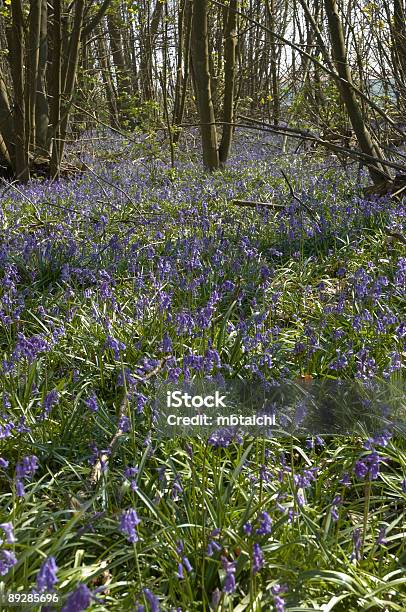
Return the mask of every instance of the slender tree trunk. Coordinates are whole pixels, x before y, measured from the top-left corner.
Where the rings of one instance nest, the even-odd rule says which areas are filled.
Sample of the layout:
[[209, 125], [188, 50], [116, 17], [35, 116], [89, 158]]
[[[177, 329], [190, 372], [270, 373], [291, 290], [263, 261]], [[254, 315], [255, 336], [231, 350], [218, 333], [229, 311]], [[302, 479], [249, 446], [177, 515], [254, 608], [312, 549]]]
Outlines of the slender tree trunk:
[[77, 73], [78, 62], [82, 31], [84, 10], [84, 0], [76, 0], [73, 26], [69, 42], [69, 52], [65, 67], [65, 74], [63, 79], [65, 86], [63, 93], [63, 103], [60, 126], [59, 159], [62, 160], [68, 122], [68, 118], [74, 94], [74, 89]]
[[[183, 16], [184, 22], [183, 33], [183, 43], [181, 53], [181, 61], [180, 72], [177, 73], [177, 81], [175, 91], [175, 99], [173, 119], [173, 123], [176, 127], [181, 125], [183, 118], [186, 100], [189, 77], [190, 69], [191, 42], [192, 24], [193, 9], [192, 0], [185, 0], [184, 14]], [[178, 143], [180, 132], [178, 129], [174, 134], [174, 143]]]
[[223, 114], [223, 128], [221, 141], [219, 149], [219, 160], [221, 165], [225, 165], [230, 153], [233, 133], [234, 113], [235, 76], [236, 68], [237, 25], [238, 0], [230, 0], [229, 7], [225, 16], [225, 29], [224, 60], [224, 76], [225, 82], [224, 91]]
[[203, 162], [205, 167], [211, 171], [219, 168], [219, 158], [215, 117], [211, 89], [209, 66], [208, 33], [208, 0], [194, 0], [193, 7], [192, 54], [193, 68], [198, 110], [201, 128], [201, 133], [203, 153]]
[[37, 86], [39, 59], [40, 43], [41, 16], [42, 10], [41, 8], [42, 0], [30, 0], [29, 29], [27, 55], [26, 88], [26, 132], [29, 144], [29, 150], [35, 151], [36, 129], [36, 118]]
[[143, 38], [141, 48], [140, 73], [143, 96], [144, 101], [152, 100], [154, 98], [153, 89], [153, 74], [152, 74], [154, 50], [158, 34], [158, 30], [161, 19], [163, 7], [163, 1], [157, 0], [155, 6], [150, 23], [147, 23], [146, 32]]
[[8, 96], [4, 80], [4, 76], [0, 66], [0, 124], [1, 146], [0, 153], [7, 165], [11, 167], [14, 166], [15, 153], [14, 140], [12, 126], [12, 113]]
[[400, 104], [402, 111], [406, 106], [406, 11], [403, 5], [403, 0], [393, 0], [393, 45], [394, 49], [393, 56], [395, 62], [398, 75], [399, 75], [398, 84]]
[[[375, 157], [379, 159], [383, 159], [383, 155], [378, 145], [374, 141], [368, 130], [358, 102], [352, 87], [352, 75], [348, 62], [343, 28], [338, 12], [336, 0], [324, 0], [328, 21], [334, 61], [335, 61], [337, 71], [341, 79], [339, 83], [342, 98], [349, 116], [354, 131], [358, 141], [359, 146], [363, 153]], [[390, 178], [384, 166], [378, 161], [375, 164], [368, 164], [369, 172], [374, 185], [378, 185]]]
[[11, 0], [11, 8], [12, 24], [7, 30], [7, 34], [9, 49], [9, 59], [14, 91], [14, 140], [15, 154], [14, 152], [16, 178], [25, 183], [29, 178], [28, 147], [28, 136], [26, 132], [25, 104], [24, 87], [24, 26], [23, 9], [21, 0]]
[[98, 47], [98, 52], [101, 75], [103, 81], [108, 108], [109, 110], [110, 122], [113, 127], [118, 128], [119, 126], [118, 110], [115, 91], [113, 87], [108, 60], [107, 51], [104, 37], [101, 29], [99, 26], [99, 34], [97, 39]]
[[274, 35], [276, 19], [275, 18], [275, 0], [268, 0], [267, 5], [269, 15], [270, 31], [270, 55], [271, 79], [272, 101], [272, 119], [274, 125], [278, 125], [280, 117], [280, 101], [279, 88], [278, 65], [278, 60], [277, 47]]
[[48, 137], [52, 142], [52, 149], [50, 167], [50, 174], [51, 178], [58, 178], [60, 169], [60, 132], [61, 110], [61, 91], [62, 85], [61, 62], [62, 40], [61, 1], [62, 0], [53, 0], [52, 43], [52, 55], [53, 55], [51, 76], [52, 78], [50, 86], [51, 92], [50, 118], [51, 122], [48, 132]]
[[107, 19], [112, 58], [116, 73], [117, 88], [118, 94], [118, 98], [120, 102], [120, 110], [124, 112], [126, 111], [126, 102], [125, 98], [132, 95], [131, 87], [131, 83], [127, 69], [123, 47], [123, 43], [118, 21], [114, 15], [109, 14]]
[[47, 146], [47, 136], [49, 120], [49, 110], [46, 89], [45, 76], [48, 51], [47, 36], [47, 23], [48, 17], [47, 0], [41, 0], [41, 17], [40, 24], [39, 47], [38, 68], [36, 88], [35, 120], [36, 130], [36, 153], [47, 158], [49, 154], [49, 149]]

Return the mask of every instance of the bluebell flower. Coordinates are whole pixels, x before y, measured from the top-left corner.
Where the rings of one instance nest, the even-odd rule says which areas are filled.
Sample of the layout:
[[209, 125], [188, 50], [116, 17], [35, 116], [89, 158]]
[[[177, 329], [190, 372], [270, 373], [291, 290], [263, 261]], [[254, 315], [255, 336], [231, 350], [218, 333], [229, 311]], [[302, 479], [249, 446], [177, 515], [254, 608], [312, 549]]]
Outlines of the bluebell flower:
[[55, 558], [52, 556], [46, 559], [42, 564], [37, 576], [36, 582], [38, 591], [40, 592], [47, 591], [52, 591], [55, 585], [58, 581], [56, 574], [58, 568], [56, 564]]
[[54, 389], [47, 393], [44, 399], [42, 404], [43, 410], [40, 416], [40, 419], [44, 419], [48, 417], [52, 409], [58, 402], [60, 397], [58, 391]]
[[137, 514], [136, 510], [130, 508], [122, 513], [120, 520], [119, 530], [126, 536], [129, 542], [134, 543], [138, 541], [138, 535], [136, 529], [136, 527], [141, 521]]
[[12, 551], [4, 550], [0, 550], [0, 575], [4, 576], [17, 562], [17, 559]]
[[145, 588], [143, 590], [145, 597], [147, 600], [150, 606], [150, 612], [159, 612], [160, 608], [158, 599], [149, 589]]
[[262, 568], [264, 564], [264, 557], [261, 548], [258, 543], [254, 543], [253, 547], [252, 562], [252, 570], [254, 575], [259, 572]]
[[386, 527], [384, 526], [382, 526], [379, 530], [378, 536], [376, 540], [376, 544], [379, 545], [386, 545], [387, 541], [385, 535], [386, 537]]
[[130, 420], [126, 415], [122, 415], [119, 420], [118, 423], [118, 428], [124, 433], [128, 433], [130, 430]]
[[179, 562], [177, 568], [177, 573], [176, 575], [180, 580], [184, 578], [183, 571], [183, 564]]
[[285, 612], [285, 600], [281, 596], [287, 589], [287, 587], [283, 585], [275, 584], [271, 589], [271, 591], [273, 595], [274, 604], [275, 606], [276, 612]]
[[354, 560], [354, 559], [358, 561], [360, 560], [361, 538], [361, 530], [362, 529], [358, 528], [353, 531], [352, 537], [353, 543], [353, 551], [350, 557], [350, 560]]
[[187, 572], [189, 573], [193, 571], [193, 568], [188, 559], [186, 556], [183, 556], [182, 558], [182, 562]]
[[81, 612], [89, 607], [91, 603], [92, 599], [92, 593], [85, 584], [79, 584], [77, 588], [71, 593], [69, 595], [66, 602], [62, 608], [61, 612]]
[[231, 562], [225, 557], [221, 557], [221, 561], [223, 568], [226, 572], [223, 589], [224, 593], [228, 594], [232, 594], [236, 589], [235, 573], [236, 571], [236, 561]]
[[93, 393], [90, 397], [85, 400], [85, 404], [90, 411], [91, 412], [97, 412], [98, 410], [98, 403], [96, 395]]

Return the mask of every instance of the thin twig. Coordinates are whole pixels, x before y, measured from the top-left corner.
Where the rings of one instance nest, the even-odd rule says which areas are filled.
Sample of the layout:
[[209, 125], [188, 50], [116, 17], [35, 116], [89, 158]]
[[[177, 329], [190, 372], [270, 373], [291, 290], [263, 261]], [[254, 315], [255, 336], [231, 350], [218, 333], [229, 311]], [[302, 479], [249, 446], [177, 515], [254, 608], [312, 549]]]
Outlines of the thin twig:
[[[113, 454], [117, 442], [120, 437], [126, 433], [119, 427], [112, 438], [105, 452], [100, 455], [92, 469], [89, 480], [92, 484], [96, 484], [99, 480], [103, 470], [102, 466], [106, 465]], [[160, 372], [164, 366], [168, 358], [163, 358], [156, 367], [145, 375], [142, 379], [144, 383], [149, 380]], [[119, 421], [125, 414], [128, 403], [128, 396], [125, 394], [119, 410], [119, 416], [118, 414]]]
[[295, 194], [293, 187], [284, 171], [281, 168], [280, 171], [284, 178], [288, 186], [291, 195], [293, 199], [297, 201], [308, 213], [311, 218], [317, 223], [318, 223], [320, 219], [318, 214], [311, 209], [306, 203]]

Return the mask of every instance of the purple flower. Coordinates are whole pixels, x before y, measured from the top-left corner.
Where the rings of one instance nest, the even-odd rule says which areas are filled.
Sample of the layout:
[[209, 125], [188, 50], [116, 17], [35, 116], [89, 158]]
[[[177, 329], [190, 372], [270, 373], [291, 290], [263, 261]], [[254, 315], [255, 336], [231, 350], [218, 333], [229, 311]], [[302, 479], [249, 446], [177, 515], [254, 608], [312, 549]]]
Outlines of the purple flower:
[[358, 528], [353, 531], [352, 537], [353, 543], [353, 551], [350, 557], [351, 560], [355, 559], [356, 561], [360, 560], [361, 538], [361, 530], [362, 529]]
[[385, 447], [387, 446], [392, 436], [392, 432], [386, 430], [379, 434], [375, 434], [374, 437], [367, 439], [363, 447], [368, 450], [371, 450], [375, 445]]
[[38, 591], [42, 592], [45, 591], [52, 591], [55, 585], [58, 581], [56, 574], [58, 568], [55, 561], [55, 558], [52, 556], [46, 559], [42, 564], [37, 576], [36, 582]]
[[0, 458], [0, 469], [7, 469], [9, 465], [9, 461], [1, 457]]
[[38, 468], [38, 458], [34, 455], [30, 456], [24, 456], [21, 462], [17, 463], [16, 468], [16, 477], [21, 479], [33, 475]]
[[235, 428], [229, 427], [225, 427], [216, 430], [211, 433], [207, 443], [215, 448], [227, 448], [230, 444], [234, 442], [238, 444], [242, 444], [243, 440], [241, 436], [238, 433]]
[[188, 573], [192, 572], [193, 570], [193, 568], [188, 559], [186, 556], [183, 556], [182, 561], [185, 568]]
[[214, 610], [217, 610], [219, 604], [221, 599], [221, 591], [217, 588], [213, 591], [211, 599], [212, 603], [212, 606]]
[[183, 493], [183, 488], [180, 481], [180, 476], [177, 474], [174, 479], [172, 487], [171, 495], [172, 499], [176, 499], [179, 495]]
[[119, 420], [118, 423], [118, 428], [124, 433], [128, 433], [130, 430], [130, 421], [128, 417], [124, 415], [122, 415]]
[[0, 440], [5, 439], [12, 436], [12, 432], [14, 428], [15, 430], [15, 425], [13, 421], [9, 421], [4, 424], [5, 425], [0, 425]]
[[24, 457], [23, 460], [16, 465], [16, 493], [18, 497], [23, 497], [25, 493], [23, 479], [29, 477], [34, 474], [38, 467], [38, 461], [37, 456], [33, 455]]
[[299, 488], [304, 488], [302, 489], [308, 488], [313, 481], [316, 480], [316, 474], [319, 468], [312, 468], [308, 469], [304, 469], [303, 474], [294, 474], [293, 478], [295, 485]]
[[225, 557], [221, 557], [221, 561], [224, 571], [225, 569], [226, 574], [224, 583], [223, 590], [226, 594], [232, 594], [236, 589], [235, 575], [236, 569], [236, 562], [231, 562]]
[[281, 594], [287, 591], [287, 587], [284, 585], [280, 585], [278, 584], [273, 586], [271, 590], [273, 595], [274, 604], [276, 609], [276, 612], [284, 612], [285, 610], [285, 602], [283, 598], [282, 599]]
[[212, 557], [215, 552], [219, 552], [221, 550], [221, 546], [215, 541], [214, 540], [210, 540], [208, 543], [207, 550], [207, 555]]
[[96, 395], [93, 393], [89, 398], [85, 400], [85, 403], [90, 412], [97, 412], [98, 410], [98, 403]]
[[150, 612], [159, 612], [160, 608], [158, 599], [149, 589], [145, 588], [143, 590], [145, 597], [147, 600], [150, 606]]
[[[0, 527], [4, 532], [6, 536], [6, 542], [10, 544], [17, 542], [14, 536], [14, 531], [13, 526], [11, 522], [6, 522], [1, 524], [0, 523]], [[0, 545], [2, 544], [2, 540], [0, 538]]]
[[44, 398], [42, 406], [43, 406], [43, 411], [41, 417], [44, 418], [48, 417], [52, 409], [58, 402], [60, 397], [58, 391], [55, 389], [46, 394], [45, 398]]
[[136, 529], [136, 527], [141, 521], [138, 516], [136, 510], [130, 508], [122, 513], [120, 520], [120, 524], [119, 528], [122, 533], [126, 536], [129, 542], [134, 543], [138, 541], [138, 535]]
[[50, 349], [50, 345], [41, 334], [27, 339], [22, 333], [18, 333], [18, 340], [12, 356], [14, 362], [24, 358], [29, 364], [33, 363], [36, 358], [40, 353], [48, 351]]
[[253, 530], [252, 524], [248, 522], [243, 525], [243, 530], [245, 534], [250, 535], [252, 534]]
[[139, 472], [139, 468], [138, 467], [134, 467], [128, 466], [124, 471], [124, 476], [128, 479], [134, 478], [138, 473]]
[[182, 579], [184, 578], [183, 571], [183, 567], [182, 563], [178, 563], [177, 570], [177, 574], [175, 575], [179, 578], [177, 579]]
[[162, 345], [162, 351], [165, 353], [171, 353], [172, 351], [172, 343], [170, 338], [168, 334], [166, 333], [163, 338]]
[[5, 575], [6, 575], [10, 568], [14, 566], [17, 562], [17, 560], [13, 552], [6, 550], [1, 550], [0, 553], [0, 575], [4, 576]]
[[385, 535], [386, 537], [386, 528], [387, 527], [383, 526], [379, 529], [379, 533], [376, 542], [377, 545], [385, 545], [387, 542]]
[[148, 400], [146, 396], [141, 393], [135, 393], [134, 395], [134, 399], [136, 403], [137, 407], [137, 413], [140, 414], [143, 412], [144, 407]]
[[333, 521], [337, 521], [339, 517], [338, 511], [336, 506], [332, 506], [330, 512], [331, 516], [333, 520]]
[[255, 531], [259, 535], [266, 535], [271, 533], [272, 527], [272, 520], [268, 513], [264, 510], [261, 514], [261, 518], [260, 527]]
[[377, 480], [379, 473], [379, 464], [384, 461], [379, 455], [375, 449], [374, 451], [362, 459], [357, 461], [354, 467], [354, 472], [357, 478], [364, 479], [368, 474], [372, 481], [373, 480]]
[[350, 486], [351, 482], [348, 472], [345, 472], [342, 477], [339, 481], [339, 483], [346, 487]]
[[74, 591], [69, 595], [65, 604], [62, 608], [61, 612], [81, 612], [89, 607], [91, 603], [92, 597], [92, 593], [85, 584], [79, 584], [75, 591]]
[[264, 559], [262, 551], [259, 545], [260, 544], [255, 543], [253, 546], [252, 565], [253, 573], [254, 575], [259, 572], [262, 568], [264, 564]]
[[105, 347], [111, 348], [113, 351], [115, 359], [119, 360], [120, 356], [120, 351], [124, 351], [126, 349], [126, 345], [122, 342], [113, 337], [109, 336], [107, 336], [105, 344]]

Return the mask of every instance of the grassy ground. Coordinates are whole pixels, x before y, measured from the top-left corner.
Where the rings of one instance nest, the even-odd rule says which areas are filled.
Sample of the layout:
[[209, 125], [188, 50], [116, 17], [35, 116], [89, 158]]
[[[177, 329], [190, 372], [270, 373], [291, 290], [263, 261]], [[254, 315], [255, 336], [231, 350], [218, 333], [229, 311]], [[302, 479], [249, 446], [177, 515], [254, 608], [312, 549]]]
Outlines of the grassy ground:
[[[201, 172], [193, 147], [173, 169], [159, 159], [160, 146], [110, 139], [82, 157], [91, 169], [86, 174], [51, 185], [44, 181], [3, 189], [0, 213], [0, 336], [2, 408], [0, 418], [0, 509], [1, 523], [0, 573], [6, 591], [58, 592], [65, 612], [84, 610], [236, 610], [405, 610], [405, 540], [406, 464], [404, 439], [397, 435], [337, 437], [328, 440], [227, 438], [220, 445], [202, 438], [158, 440], [152, 422], [151, 405], [157, 383], [162, 380], [245, 378], [258, 385], [268, 381], [329, 378], [382, 381], [400, 388], [405, 347], [404, 298], [406, 267], [404, 245], [394, 234], [402, 231], [405, 209], [401, 202], [362, 199], [359, 179], [351, 168], [346, 172], [333, 157], [326, 161], [304, 154], [279, 155], [271, 140], [241, 137], [228, 169], [208, 177]], [[279, 202], [286, 207], [280, 212], [233, 207], [232, 198]]]

